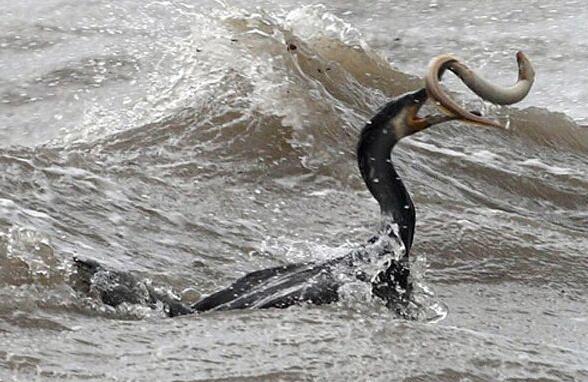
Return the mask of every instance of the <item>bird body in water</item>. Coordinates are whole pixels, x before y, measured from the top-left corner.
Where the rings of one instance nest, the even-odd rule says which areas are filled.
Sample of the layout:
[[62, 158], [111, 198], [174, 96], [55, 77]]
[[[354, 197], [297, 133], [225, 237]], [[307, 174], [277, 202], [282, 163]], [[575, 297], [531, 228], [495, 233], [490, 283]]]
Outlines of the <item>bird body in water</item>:
[[[130, 274], [107, 269], [95, 261], [76, 258], [75, 262], [82, 279], [97, 278], [109, 281], [101, 283], [99, 294], [103, 302], [115, 306], [123, 302], [136, 303], [140, 301], [155, 304], [158, 300], [163, 302], [170, 316], [214, 310], [223, 310], [253, 308], [285, 308], [299, 303], [322, 304], [330, 303], [339, 300], [339, 288], [345, 283], [357, 280], [371, 284], [373, 294], [385, 301], [390, 307], [400, 307], [407, 304], [411, 289], [408, 267], [408, 255], [412, 242], [415, 223], [414, 207], [411, 198], [395, 170], [391, 160], [391, 150], [400, 139], [417, 131], [410, 123], [427, 98], [426, 90], [422, 90], [402, 96], [387, 103], [362, 129], [357, 149], [358, 164], [364, 181], [380, 205], [381, 221], [379, 232], [361, 247], [342, 256], [323, 262], [310, 262], [291, 264], [252, 272], [240, 278], [228, 287], [206, 297], [192, 305], [184, 305], [148, 286], [136, 287], [142, 283]], [[371, 275], [372, 270], [379, 268], [380, 272]], [[85, 290], [90, 289], [92, 283], [88, 282]]]
[[[357, 159], [360, 172], [370, 192], [379, 203], [381, 216], [378, 233], [363, 246], [342, 256], [322, 262], [296, 263], [252, 272], [238, 279], [229, 286], [204, 298], [192, 305], [185, 304], [129, 273], [111, 270], [92, 260], [74, 258], [77, 276], [74, 280], [74, 287], [86, 293], [95, 292], [105, 304], [116, 306], [122, 303], [140, 303], [154, 306], [159, 302], [163, 304], [168, 315], [175, 316], [200, 312], [239, 309], [285, 308], [297, 304], [305, 303], [321, 305], [334, 302], [340, 299], [340, 288], [347, 283], [360, 281], [369, 285], [372, 294], [383, 301], [388, 307], [402, 315], [411, 300], [412, 285], [409, 266], [409, 256], [413, 241], [415, 225], [415, 208], [410, 196], [394, 167], [391, 157], [391, 152], [398, 141], [433, 125], [456, 119], [487, 125], [496, 126], [495, 122], [467, 112], [453, 112], [448, 115], [434, 115], [421, 118], [416, 115], [432, 93], [435, 100], [452, 110], [456, 107], [449, 101], [436, 82], [445, 69], [468, 70], [451, 56], [453, 67], [445, 65], [446, 61], [433, 62], [429, 69], [440, 73], [428, 73], [427, 88], [406, 94], [392, 100], [379, 110], [361, 131], [357, 148]], [[476, 83], [471, 79], [465, 84], [476, 92]]]

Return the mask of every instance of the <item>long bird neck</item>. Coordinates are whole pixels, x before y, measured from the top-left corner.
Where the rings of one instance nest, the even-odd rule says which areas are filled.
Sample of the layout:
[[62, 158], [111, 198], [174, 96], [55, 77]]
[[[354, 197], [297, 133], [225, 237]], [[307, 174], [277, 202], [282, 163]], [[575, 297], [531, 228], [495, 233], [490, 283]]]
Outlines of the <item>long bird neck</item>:
[[396, 118], [403, 118], [403, 113], [399, 106], [392, 102], [387, 105], [366, 124], [362, 131], [357, 150], [358, 163], [361, 174], [368, 188], [380, 206], [383, 225], [397, 224], [400, 236], [406, 250], [405, 254], [408, 255], [412, 244], [415, 222], [415, 209], [409, 194], [394, 167], [391, 158], [391, 151], [401, 137], [403, 133], [394, 127]]

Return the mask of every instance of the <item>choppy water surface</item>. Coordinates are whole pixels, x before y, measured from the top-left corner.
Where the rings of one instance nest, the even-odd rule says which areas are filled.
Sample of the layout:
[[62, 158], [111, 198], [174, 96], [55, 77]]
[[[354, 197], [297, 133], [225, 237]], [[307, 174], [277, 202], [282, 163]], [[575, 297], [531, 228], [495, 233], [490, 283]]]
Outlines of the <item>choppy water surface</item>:
[[[501, 380], [588, 381], [588, 257], [588, 130], [578, 125], [586, 122], [588, 95], [586, 8], [578, 1], [418, 1], [407, 3], [343, 1], [324, 6], [287, 1], [187, 2], [91, 1], [0, 1], [0, 326], [0, 381], [68, 380], [283, 381], [321, 380], [488, 381]], [[363, 123], [390, 97], [418, 87], [429, 58], [439, 53], [456, 52], [485, 75], [505, 84], [514, 80], [516, 48], [530, 53], [539, 75], [531, 96], [517, 108], [491, 108], [463, 92], [462, 102], [510, 120], [510, 129], [504, 131], [451, 124], [437, 127], [400, 143], [394, 157], [417, 205], [418, 223], [413, 252], [423, 295], [448, 315], [437, 323], [397, 320], [379, 304], [351, 291], [342, 302], [327, 307], [305, 306], [282, 310], [222, 312], [166, 320], [161, 312], [132, 305], [115, 310], [75, 293], [69, 285], [72, 255], [86, 256], [185, 293], [186, 299], [213, 291], [251, 270], [297, 261], [327, 259], [362, 244], [373, 232], [379, 211], [357, 173], [354, 154], [356, 136]]]

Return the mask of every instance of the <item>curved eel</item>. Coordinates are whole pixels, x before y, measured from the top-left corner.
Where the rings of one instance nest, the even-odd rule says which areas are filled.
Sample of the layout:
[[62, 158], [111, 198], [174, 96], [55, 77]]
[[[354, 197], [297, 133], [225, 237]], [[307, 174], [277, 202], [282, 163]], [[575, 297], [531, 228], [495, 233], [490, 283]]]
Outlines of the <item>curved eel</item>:
[[455, 73], [470, 90], [485, 100], [500, 105], [509, 105], [520, 101], [528, 94], [534, 81], [535, 73], [533, 66], [524, 53], [520, 51], [516, 55], [519, 69], [517, 82], [512, 87], [504, 87], [493, 84], [482, 78], [469, 68], [458, 57], [448, 54], [440, 55], [431, 60], [425, 79], [426, 88], [429, 96], [437, 102], [439, 107], [449, 114], [470, 122], [483, 125], [498, 127], [504, 127], [497, 122], [474, 114], [464, 109], [456, 102], [448, 96], [441, 86], [439, 81], [447, 68]]

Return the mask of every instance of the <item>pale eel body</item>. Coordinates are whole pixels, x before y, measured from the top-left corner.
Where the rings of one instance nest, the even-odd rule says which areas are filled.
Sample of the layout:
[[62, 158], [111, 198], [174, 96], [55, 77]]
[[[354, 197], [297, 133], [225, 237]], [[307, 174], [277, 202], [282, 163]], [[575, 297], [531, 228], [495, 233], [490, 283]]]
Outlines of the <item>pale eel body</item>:
[[450, 98], [440, 85], [440, 80], [446, 69], [452, 70], [470, 90], [485, 100], [498, 105], [509, 105], [521, 101], [529, 92], [534, 81], [535, 73], [531, 63], [524, 53], [519, 51], [516, 55], [519, 69], [517, 82], [512, 87], [504, 87], [488, 82], [466, 66], [459, 58], [450, 54], [445, 54], [438, 56], [431, 60], [425, 78], [426, 89], [430, 97], [437, 102], [437, 106], [449, 114], [463, 120], [478, 124], [497, 127], [503, 127], [497, 122], [472, 113], [462, 108], [457, 102]]

